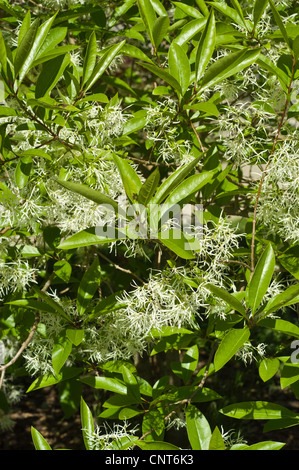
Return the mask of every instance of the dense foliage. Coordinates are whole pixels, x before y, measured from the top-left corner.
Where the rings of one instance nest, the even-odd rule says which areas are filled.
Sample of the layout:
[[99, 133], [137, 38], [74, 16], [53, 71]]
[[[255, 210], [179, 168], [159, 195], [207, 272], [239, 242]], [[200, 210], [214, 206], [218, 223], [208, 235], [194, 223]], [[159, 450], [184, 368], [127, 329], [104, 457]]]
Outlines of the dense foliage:
[[[271, 440], [248, 441], [245, 423], [263, 419], [265, 432], [299, 426], [299, 413], [274, 401], [263, 399], [274, 385], [299, 397], [299, 325], [296, 309], [299, 299], [299, 164], [297, 83], [299, 76], [299, 6], [292, 0], [161, 1], [157, 0], [44, 0], [1, 1], [0, 62], [1, 66], [0, 113], [0, 428], [4, 433], [14, 426], [9, 414], [23, 396], [34, 401], [35, 391], [44, 387], [57, 387], [65, 419], [71, 420], [80, 409], [84, 447], [88, 450], [127, 449], [164, 450], [281, 449], [285, 443]], [[32, 426], [32, 437], [35, 449], [51, 449], [39, 430]], [[256, 383], [260, 383], [261, 397], [250, 393]]]

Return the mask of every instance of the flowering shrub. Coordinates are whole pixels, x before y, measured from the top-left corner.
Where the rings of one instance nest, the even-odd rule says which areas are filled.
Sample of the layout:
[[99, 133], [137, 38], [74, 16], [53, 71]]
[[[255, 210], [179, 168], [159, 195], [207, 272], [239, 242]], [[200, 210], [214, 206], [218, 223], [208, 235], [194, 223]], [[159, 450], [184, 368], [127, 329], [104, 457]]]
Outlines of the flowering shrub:
[[[296, 351], [299, 328], [296, 306], [299, 300], [299, 206], [298, 113], [299, 5], [287, 0], [163, 2], [159, 0], [96, 1], [50, 0], [43, 2], [2, 0], [0, 47], [1, 80], [0, 131], [0, 431], [14, 428], [9, 414], [24, 392], [34, 401], [34, 391], [49, 386], [58, 387], [62, 409], [69, 420], [79, 408], [81, 414], [83, 442], [87, 450], [168, 450], [281, 449], [286, 443], [275, 441], [250, 441], [242, 420], [265, 420], [264, 432], [298, 426], [299, 413], [277, 402], [253, 398], [249, 392], [258, 380], [266, 392], [274, 385], [299, 397], [299, 368]], [[250, 387], [243, 388], [240, 401], [234, 402], [234, 383], [249, 372]], [[35, 449], [52, 449], [39, 430], [32, 426], [32, 437]], [[32, 383], [26, 391], [13, 383], [17, 377], [29, 377]], [[96, 403], [89, 402], [91, 389], [95, 391]]]

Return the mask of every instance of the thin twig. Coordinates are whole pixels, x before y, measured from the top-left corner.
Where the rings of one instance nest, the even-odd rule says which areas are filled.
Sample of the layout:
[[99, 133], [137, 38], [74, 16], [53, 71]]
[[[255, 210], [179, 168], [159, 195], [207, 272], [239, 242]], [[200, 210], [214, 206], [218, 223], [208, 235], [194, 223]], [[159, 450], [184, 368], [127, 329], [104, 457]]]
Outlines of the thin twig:
[[103, 254], [100, 252], [98, 252], [99, 256], [101, 257], [108, 262], [113, 265], [116, 269], [131, 275], [137, 279], [140, 282], [145, 285], [146, 283], [146, 282], [142, 280], [139, 276], [130, 270], [128, 269], [123, 268], [111, 260]]

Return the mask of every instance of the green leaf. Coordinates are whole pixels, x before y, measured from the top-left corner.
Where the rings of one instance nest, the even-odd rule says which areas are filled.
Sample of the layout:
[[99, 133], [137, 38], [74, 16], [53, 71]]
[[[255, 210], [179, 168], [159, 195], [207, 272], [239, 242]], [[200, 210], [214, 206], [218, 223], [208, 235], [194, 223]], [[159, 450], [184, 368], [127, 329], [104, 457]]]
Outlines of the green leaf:
[[48, 443], [42, 435], [32, 426], [31, 427], [31, 434], [34, 446], [36, 450], [52, 450], [52, 449]]
[[280, 380], [281, 389], [283, 389], [299, 381], [299, 364], [297, 363], [285, 363], [283, 366], [281, 373]]
[[203, 187], [209, 182], [210, 182], [214, 175], [214, 171], [201, 172], [203, 173], [193, 175], [189, 177], [183, 181], [170, 193], [168, 197], [164, 203], [160, 213], [160, 218], [162, 218], [165, 213], [171, 210], [173, 206], [177, 205], [181, 205], [186, 203]]
[[280, 366], [280, 362], [278, 358], [264, 358], [261, 362], [259, 366], [259, 374], [262, 380], [265, 382], [271, 379], [277, 372]]
[[82, 396], [81, 395], [80, 406], [80, 411], [82, 430], [83, 439], [86, 451], [87, 450], [94, 450], [90, 441], [90, 437], [94, 431], [94, 426], [93, 417], [90, 409], [86, 403]]
[[90, 36], [88, 41], [86, 53], [84, 59], [83, 65], [82, 82], [82, 88], [84, 85], [90, 77], [94, 69], [96, 64], [97, 50], [97, 44], [95, 31], [93, 31]]
[[180, 85], [182, 91], [182, 95], [185, 94], [190, 84], [191, 72], [189, 60], [183, 48], [179, 45], [173, 42], [169, 49], [168, 55], [169, 71], [171, 75], [175, 78]]
[[163, 441], [154, 441], [150, 442], [142, 441], [136, 441], [133, 443], [142, 449], [142, 450], [149, 451], [161, 451], [165, 450], [170, 451], [181, 450], [180, 448], [170, 443]]
[[249, 49], [245, 49], [243, 50], [231, 53], [221, 58], [211, 65], [207, 70], [201, 81], [200, 86], [200, 90], [201, 92], [208, 88], [213, 86], [219, 82], [239, 72], [248, 67], [257, 60], [260, 54], [260, 49], [247, 50]]
[[[250, 445], [241, 445], [235, 450], [273, 450], [279, 450], [287, 444], [279, 442], [271, 441], [264, 441], [262, 442]], [[230, 449], [233, 450], [235, 449]]]
[[54, 271], [57, 277], [58, 277], [65, 282], [68, 283], [70, 279], [72, 271], [72, 266], [65, 260], [60, 260], [55, 263], [53, 267], [53, 273]]
[[63, 381], [79, 376], [80, 372], [81, 374], [83, 370], [82, 368], [70, 367], [66, 367], [61, 370], [61, 371], [57, 376], [45, 374], [46, 375], [41, 376], [34, 380], [34, 381], [27, 390], [26, 393], [46, 387], [54, 385], [62, 381]]
[[114, 210], [118, 210], [118, 203], [108, 196], [83, 184], [60, 180], [55, 177], [55, 181], [60, 185], [69, 190], [81, 195], [94, 202], [100, 205], [104, 204], [105, 205], [111, 206]]
[[275, 21], [281, 32], [284, 39], [286, 43], [289, 47], [291, 49], [290, 45], [290, 41], [286, 30], [279, 13], [276, 7], [272, 1], [273, 0], [269, 0], [269, 2]]
[[38, 99], [43, 97], [51, 91], [55, 86], [61, 77], [66, 68], [70, 62], [70, 55], [66, 54], [54, 58], [44, 63], [42, 70], [39, 76], [36, 84], [35, 97]]
[[150, 71], [153, 75], [158, 77], [167, 83], [175, 90], [180, 94], [182, 94], [182, 92], [181, 87], [179, 83], [167, 70], [159, 68], [158, 66], [146, 63], [140, 63], [138, 64]]
[[194, 259], [195, 257], [189, 245], [188, 241], [185, 237], [183, 233], [180, 229], [171, 229], [162, 231], [158, 235], [158, 239], [168, 248], [172, 251], [178, 256], [183, 259]]
[[37, 19], [35, 20], [30, 28], [27, 32], [22, 40], [20, 45], [17, 50], [15, 58], [15, 75], [19, 74], [19, 85], [31, 67], [42, 46], [43, 45], [51, 27], [56, 16], [58, 12], [40, 26], [39, 25], [39, 20]]
[[253, 12], [254, 26], [255, 27], [256, 27], [262, 16], [268, 4], [268, 0], [255, 0]]
[[212, 58], [216, 43], [216, 26], [214, 12], [215, 11], [211, 10], [208, 20], [198, 45], [195, 62], [195, 73], [196, 81], [200, 80], [211, 58]]
[[118, 301], [119, 293], [116, 293], [100, 300], [90, 315], [88, 315], [87, 320], [88, 321], [98, 318], [100, 316], [105, 315], [105, 314], [119, 309], [127, 305], [119, 300]]
[[144, 24], [146, 30], [153, 45], [155, 44], [154, 38], [153, 35], [153, 30], [156, 19], [156, 14], [154, 9], [150, 0], [137, 0], [138, 9], [139, 9], [140, 16]]
[[294, 337], [299, 338], [299, 327], [296, 325], [286, 320], [271, 318], [267, 318], [258, 322], [258, 325], [263, 327], [282, 332], [283, 333]]
[[209, 4], [214, 8], [215, 8], [223, 14], [230, 18], [236, 23], [240, 25], [242, 27], [247, 26], [247, 25], [244, 20], [241, 8], [238, 6], [236, 1], [232, 0], [232, 2], [237, 8], [237, 10], [233, 8], [230, 7], [224, 3], [216, 2], [205, 2]]
[[123, 380], [124, 382], [127, 387], [127, 393], [128, 395], [133, 397], [135, 401], [134, 403], [141, 403], [141, 399], [139, 387], [139, 384], [134, 374], [125, 366], [123, 366], [122, 370]]
[[128, 394], [127, 393], [127, 388], [125, 384], [119, 380], [115, 378], [106, 377], [98, 376], [94, 377], [90, 376], [90, 377], [81, 378], [80, 381], [96, 389], [101, 389], [106, 390], [124, 395]]
[[60, 371], [64, 365], [72, 350], [72, 344], [70, 340], [64, 334], [56, 339], [54, 342], [52, 349], [52, 363], [55, 374], [57, 375], [61, 372]]
[[82, 342], [84, 338], [84, 330], [80, 329], [73, 329], [70, 328], [66, 329], [66, 335], [67, 337], [74, 346], [77, 346], [82, 343]]
[[186, 383], [188, 382], [194, 372], [196, 368], [198, 363], [199, 353], [197, 345], [194, 345], [187, 349], [185, 353], [181, 362], [172, 362], [171, 367], [172, 371]]
[[142, 183], [137, 173], [127, 160], [119, 157], [116, 155], [112, 155], [115, 162], [121, 177], [124, 187], [126, 193], [131, 202], [136, 202], [137, 196], [141, 188]]
[[209, 445], [209, 450], [224, 450], [226, 449], [224, 441], [221, 433], [218, 427], [216, 426], [212, 434]]
[[8, 305], [14, 305], [20, 307], [28, 308], [28, 309], [44, 311], [48, 313], [54, 314], [58, 314], [54, 308], [43, 302], [38, 301], [33, 299], [18, 299], [20, 300], [10, 301], [12, 302], [7, 302]]
[[18, 163], [15, 170], [15, 181], [17, 185], [20, 189], [24, 188], [28, 181], [31, 172], [32, 164], [32, 159], [29, 155], [28, 157], [21, 158]]
[[102, 75], [107, 69], [116, 56], [120, 53], [122, 47], [125, 43], [125, 39], [123, 41], [108, 48], [98, 62], [93, 71], [91, 75], [87, 81], [85, 85], [84, 90], [86, 92], [97, 82]]
[[168, 29], [170, 25], [170, 21], [168, 16], [159, 16], [155, 21], [153, 25], [152, 34], [154, 45], [157, 49], [158, 47], [161, 43], [168, 31]]
[[246, 300], [249, 307], [251, 307], [252, 313], [254, 315], [269, 287], [274, 272], [275, 266], [275, 254], [271, 244], [269, 244], [260, 258], [255, 269], [252, 277], [247, 287], [246, 292]]
[[90, 266], [84, 274], [80, 282], [77, 295], [77, 310], [79, 315], [82, 315], [85, 311], [93, 297], [101, 281], [102, 276], [98, 257], [96, 257]]
[[185, 14], [194, 18], [202, 18], [202, 14], [195, 8], [185, 3], [181, 2], [172, 1], [173, 4], [184, 12]]
[[204, 286], [214, 294], [223, 300], [232, 308], [238, 312], [241, 313], [242, 316], [246, 317], [246, 312], [244, 307], [242, 303], [235, 297], [224, 289], [221, 288], [208, 283]]
[[175, 171], [161, 184], [152, 200], [152, 204], [160, 204], [169, 194], [173, 190], [184, 180], [186, 176], [188, 176], [197, 165], [200, 161], [200, 157], [198, 157], [193, 159], [190, 163], [179, 168]]
[[97, 235], [97, 227], [89, 228], [85, 230], [79, 232], [71, 236], [59, 244], [58, 249], [65, 250], [74, 249], [82, 247], [94, 245], [105, 244], [114, 242], [118, 239], [117, 237], [111, 238], [104, 236]]
[[189, 22], [185, 25], [183, 27], [179, 35], [174, 38], [173, 42], [181, 46], [182, 46], [189, 41], [203, 29], [207, 22], [207, 18], [203, 18], [199, 19], [196, 19]]
[[208, 450], [210, 441], [212, 435], [209, 423], [205, 417], [202, 412], [193, 405], [188, 405], [186, 411], [186, 420], [187, 430], [189, 441], [193, 450]]
[[34, 43], [35, 38], [38, 30], [39, 24], [39, 20], [37, 17], [34, 21], [29, 29], [24, 36], [17, 50], [14, 61], [14, 67], [16, 76], [23, 70], [28, 70], [32, 57], [29, 55]]
[[156, 190], [160, 180], [160, 175], [159, 168], [156, 168], [149, 176], [143, 184], [140, 189], [138, 195], [138, 202], [143, 205], [146, 206], [150, 201]]
[[250, 336], [250, 331], [248, 327], [243, 329], [233, 329], [228, 332], [223, 339], [220, 344], [216, 352], [214, 360], [215, 370], [216, 371], [220, 370], [235, 354], [248, 340]]
[[66, 320], [71, 323], [73, 323], [71, 319], [58, 302], [54, 301], [48, 294], [40, 290], [37, 286], [33, 285], [32, 288], [38, 295], [41, 299], [45, 301], [55, 312], [57, 314], [58, 314]]
[[21, 25], [18, 36], [18, 46], [20, 46], [22, 40], [25, 35], [29, 29], [31, 25], [31, 15], [30, 10], [28, 10]]
[[2, 73], [6, 74], [7, 72], [7, 55], [6, 46], [1, 30], [0, 33], [0, 61], [2, 68]]
[[270, 299], [263, 310], [262, 315], [263, 313], [263, 317], [278, 310], [284, 306], [292, 305], [293, 304], [299, 302], [299, 284], [295, 284], [295, 285], [289, 287], [283, 292], [276, 295]]
[[250, 401], [248, 402], [243, 402], [229, 405], [220, 410], [219, 411], [223, 414], [230, 417], [237, 419], [263, 419], [272, 420], [276, 419], [296, 417], [296, 414], [290, 410], [280, 405], [273, 403], [262, 401]]

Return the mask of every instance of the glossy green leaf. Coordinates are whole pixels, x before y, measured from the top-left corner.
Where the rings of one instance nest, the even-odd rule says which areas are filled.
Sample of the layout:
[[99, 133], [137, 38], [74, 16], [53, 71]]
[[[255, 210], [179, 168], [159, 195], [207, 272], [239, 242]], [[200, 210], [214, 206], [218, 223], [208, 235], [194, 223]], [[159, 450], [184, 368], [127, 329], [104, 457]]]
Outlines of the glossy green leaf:
[[16, 76], [20, 73], [22, 69], [27, 70], [31, 62], [32, 56], [29, 56], [31, 49], [32, 49], [39, 25], [39, 20], [37, 17], [34, 21], [29, 29], [24, 36], [17, 50], [14, 61], [14, 67]]
[[19, 83], [21, 82], [31, 67], [43, 44], [56, 17], [57, 13], [55, 13], [52, 17], [39, 26], [39, 19], [35, 20], [27, 32], [22, 40], [20, 45], [17, 50], [15, 58], [15, 71], [16, 75], [19, 74]]
[[175, 43], [181, 46], [182, 46], [189, 41], [201, 31], [205, 26], [207, 22], [207, 18], [200, 18], [202, 19], [198, 19], [192, 20], [185, 25], [183, 27], [180, 33], [180, 34], [173, 39], [173, 43]]
[[247, 402], [243, 402], [229, 405], [220, 410], [219, 411], [223, 414], [230, 417], [237, 419], [259, 419], [263, 420], [265, 419], [269, 420], [276, 419], [296, 417], [295, 413], [285, 407], [278, 404], [264, 401], [251, 401]]
[[166, 450], [167, 451], [174, 451], [181, 450], [181, 449], [173, 444], [163, 441], [151, 441], [153, 442], [147, 441], [149, 442], [143, 441], [136, 441], [133, 443], [142, 449], [140, 450], [151, 451], [162, 451]]
[[72, 266], [65, 260], [60, 260], [55, 263], [53, 267], [53, 273], [54, 271], [57, 277], [58, 277], [65, 282], [68, 283], [70, 279], [72, 271]]
[[265, 382], [271, 379], [277, 372], [280, 366], [280, 362], [278, 358], [274, 358], [268, 357], [270, 358], [264, 358], [261, 362], [259, 366], [259, 374], [262, 380]]
[[32, 426], [31, 427], [31, 434], [35, 450], [52, 450], [51, 446], [48, 443], [42, 435]]
[[230, 18], [236, 23], [243, 27], [245, 26], [242, 11], [240, 7], [240, 5], [238, 9], [237, 1], [231, 1], [233, 5], [235, 2], [235, 6], [237, 6], [237, 10], [234, 8], [232, 8], [225, 3], [215, 2], [216, 1], [212, 2], [206, 2], [206, 3], [211, 5], [212, 7], [216, 9], [229, 18]]
[[18, 45], [19, 47], [22, 41], [22, 40], [29, 29], [31, 25], [31, 14], [30, 10], [28, 10], [24, 18], [18, 33]]
[[111, 237], [100, 235], [98, 235], [98, 230], [97, 226], [92, 228], [89, 228], [81, 231], [69, 237], [63, 241], [59, 244], [58, 249], [67, 250], [74, 249], [87, 246], [105, 244], [114, 242], [118, 239], [117, 236]]
[[211, 58], [212, 58], [216, 43], [216, 26], [214, 12], [215, 11], [211, 10], [209, 17], [202, 35], [198, 45], [197, 50], [195, 62], [195, 73], [196, 81], [200, 80]]
[[90, 409], [86, 403], [82, 396], [81, 395], [80, 406], [80, 411], [82, 430], [83, 439], [86, 451], [87, 450], [93, 450], [92, 444], [90, 438], [90, 437], [94, 431], [95, 430], [94, 425], [93, 417]]
[[170, 210], [174, 205], [179, 204], [184, 204], [188, 202], [195, 194], [209, 182], [210, 182], [214, 175], [214, 171], [207, 171], [189, 177], [183, 181], [170, 193], [168, 197], [165, 201], [162, 208], [161, 213], [161, 217], [165, 212]]
[[61, 370], [69, 356], [72, 350], [72, 344], [70, 340], [64, 335], [63, 335], [55, 339], [52, 349], [52, 364], [55, 375], [59, 374]]
[[299, 364], [297, 363], [284, 363], [281, 373], [280, 380], [281, 389], [284, 389], [295, 383], [299, 381]]
[[238, 73], [253, 64], [258, 58], [260, 54], [260, 49], [247, 50], [249, 49], [245, 49], [243, 50], [231, 53], [221, 58], [211, 65], [207, 70], [201, 81], [200, 86], [200, 90], [201, 92], [207, 88], [211, 87], [223, 80]]
[[90, 77], [94, 69], [96, 64], [97, 50], [97, 46], [96, 35], [94, 31], [93, 31], [90, 36], [88, 42], [83, 64], [82, 81], [82, 88], [84, 85]]
[[7, 57], [6, 44], [3, 37], [1, 30], [0, 33], [0, 63], [2, 67], [2, 74], [4, 71], [5, 75], [7, 71]]
[[153, 25], [152, 34], [155, 47], [158, 48], [168, 31], [168, 29], [170, 25], [170, 21], [168, 16], [164, 16], [159, 16], [156, 20]]
[[15, 181], [17, 185], [20, 189], [24, 188], [27, 183], [28, 180], [31, 172], [32, 164], [32, 158], [29, 156], [21, 159], [19, 161], [16, 167], [15, 172]]
[[193, 405], [188, 405], [186, 411], [186, 418], [187, 432], [190, 444], [191, 444], [192, 450], [208, 450], [209, 448], [210, 440], [212, 435], [209, 423], [204, 415], [198, 408]]
[[68, 314], [64, 311], [60, 304], [57, 302], [46, 293], [40, 290], [37, 286], [33, 285], [32, 289], [37, 293], [41, 300], [45, 301], [54, 311], [66, 320], [71, 323], [72, 323], [72, 321]]
[[171, 367], [172, 371], [186, 383], [188, 382], [195, 370], [198, 364], [199, 354], [197, 344], [187, 349], [183, 357], [182, 361], [178, 362], [172, 362]]
[[180, 85], [182, 91], [182, 95], [184, 95], [188, 88], [190, 83], [191, 73], [190, 65], [188, 57], [183, 48], [179, 45], [173, 42], [169, 49], [168, 55], [169, 71], [171, 75], [175, 78]]
[[171, 229], [162, 231], [158, 235], [158, 239], [168, 248], [178, 256], [183, 259], [194, 259], [195, 255], [191, 249], [189, 244], [183, 233], [180, 229]]
[[229, 306], [238, 312], [245, 317], [246, 316], [246, 312], [244, 307], [242, 303], [235, 297], [224, 289], [214, 285], [210, 284], [206, 284], [205, 287], [218, 297], [225, 301]]
[[209, 15], [209, 10], [206, 5], [204, 0], [195, 0], [196, 3], [204, 15], [204, 16], [208, 17]]
[[185, 14], [194, 18], [198, 18], [198, 19], [202, 18], [202, 14], [195, 8], [185, 3], [181, 2], [172, 1], [173, 4], [178, 8], [184, 12]]
[[125, 39], [119, 43], [109, 47], [100, 59], [94, 69], [91, 75], [87, 81], [85, 85], [84, 90], [86, 92], [95, 84], [107, 69], [116, 56], [120, 53], [122, 47], [125, 43]]
[[271, 244], [269, 244], [261, 256], [254, 271], [253, 275], [250, 281], [246, 290], [246, 300], [248, 305], [251, 309], [253, 314], [255, 313], [268, 289], [274, 272], [275, 266], [275, 254]]
[[37, 99], [41, 98], [50, 92], [55, 86], [63, 74], [63, 73], [70, 62], [70, 55], [61, 55], [50, 60], [44, 63], [42, 70], [38, 78], [36, 85], [36, 89], [35, 96]]
[[21, 299], [9, 302], [7, 302], [7, 304], [12, 305], [14, 305], [18, 307], [22, 307], [34, 310], [42, 311], [53, 314], [57, 314], [55, 309], [49, 305], [44, 302], [43, 302], [33, 299], [29, 298], [31, 299]]
[[260, 20], [268, 4], [268, 0], [255, 0], [253, 12], [254, 25], [256, 28], [256, 26]]
[[100, 316], [105, 315], [105, 313], [108, 313], [119, 309], [125, 306], [127, 304], [121, 301], [117, 298], [121, 295], [118, 292], [107, 297], [100, 300], [99, 301], [95, 307], [90, 315], [88, 315], [87, 320], [88, 321], [98, 318]]
[[95, 293], [96, 292], [101, 281], [102, 276], [98, 257], [96, 257], [89, 268], [85, 272], [80, 282], [77, 294], [77, 310], [79, 315], [83, 314], [91, 301]]
[[100, 205], [104, 204], [109, 206], [115, 210], [118, 210], [118, 203], [108, 196], [104, 194], [85, 185], [68, 181], [60, 180], [56, 178], [55, 181], [60, 185], [69, 190], [81, 195], [94, 202]]
[[146, 206], [150, 201], [156, 190], [160, 180], [160, 173], [159, 168], [156, 168], [149, 176], [143, 184], [140, 189], [138, 195], [138, 202], [143, 205]]
[[46, 374], [39, 377], [34, 380], [27, 390], [26, 393], [46, 387], [55, 385], [62, 381], [63, 381], [79, 376], [83, 372], [83, 368], [69, 367], [64, 367], [59, 374], [55, 376]]
[[297, 338], [299, 338], [299, 327], [289, 321], [280, 319], [270, 318], [266, 318], [258, 322], [258, 325], [267, 328], [274, 330], [279, 331], [287, 335], [293, 336]]
[[218, 427], [216, 426], [212, 434], [209, 445], [209, 450], [225, 450], [226, 448], [222, 435]]
[[233, 329], [228, 332], [223, 339], [220, 344], [215, 354], [214, 360], [215, 372], [221, 369], [235, 354], [249, 339], [250, 335], [250, 331], [248, 327], [243, 329]]
[[277, 9], [272, 0], [269, 0], [269, 3], [276, 23], [279, 28], [286, 43], [290, 48], [290, 40], [288, 36], [287, 32], [280, 15]]
[[138, 194], [141, 188], [142, 184], [140, 178], [135, 170], [126, 159], [121, 158], [116, 155], [112, 155], [115, 162], [119, 172], [127, 195], [131, 202], [136, 202]]
[[70, 328], [66, 329], [66, 335], [67, 337], [74, 346], [77, 346], [82, 343], [82, 342], [84, 338], [84, 330], [82, 329], [73, 328]]
[[123, 366], [122, 371], [123, 380], [124, 382], [127, 387], [127, 394], [133, 397], [135, 401], [135, 403], [141, 403], [141, 399], [139, 387], [139, 384], [136, 377], [135, 376], [126, 366]]
[[180, 85], [178, 81], [165, 69], [163, 69], [155, 65], [150, 64], [146, 63], [139, 63], [141, 66], [149, 70], [153, 75], [158, 77], [164, 81], [180, 94], [182, 94], [181, 86]]
[[80, 381], [96, 389], [101, 389], [125, 395], [127, 394], [127, 388], [125, 384], [119, 380], [115, 378], [106, 377], [102, 376], [88, 376], [90, 377], [85, 377], [80, 379]]
[[260, 450], [271, 450], [271, 451], [275, 450], [279, 450], [287, 444], [279, 442], [271, 441], [263, 441], [258, 443], [250, 445], [236, 444], [232, 446], [230, 450], [255, 450], [253, 451]]
[[170, 192], [174, 190], [196, 167], [200, 160], [200, 156], [192, 160], [191, 162], [186, 165], [184, 165], [176, 170], [160, 185], [151, 201], [154, 204], [160, 204], [168, 196]]
[[278, 294], [271, 298], [268, 302], [263, 310], [262, 315], [263, 317], [278, 310], [284, 306], [292, 305], [293, 304], [299, 302], [299, 284], [295, 284], [295, 285], [288, 287], [285, 291]]
[[155, 43], [153, 35], [153, 30], [156, 19], [156, 14], [152, 4], [150, 0], [137, 0], [138, 9], [139, 9], [140, 16], [143, 22], [152, 44], [156, 44]]

